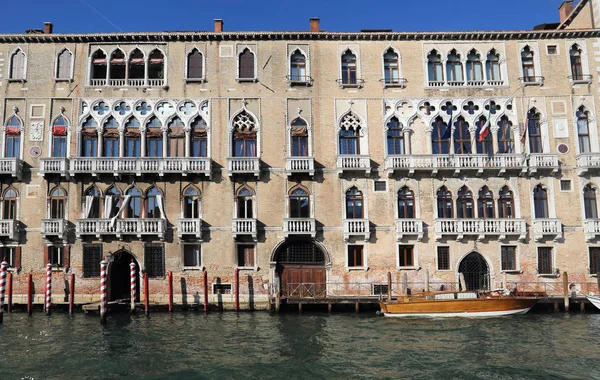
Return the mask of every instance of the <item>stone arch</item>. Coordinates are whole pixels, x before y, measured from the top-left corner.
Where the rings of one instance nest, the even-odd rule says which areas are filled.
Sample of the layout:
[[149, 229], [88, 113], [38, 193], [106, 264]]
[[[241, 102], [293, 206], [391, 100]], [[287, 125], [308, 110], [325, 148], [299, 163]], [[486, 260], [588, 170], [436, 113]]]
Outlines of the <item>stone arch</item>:
[[131, 294], [130, 285], [130, 263], [133, 262], [136, 266], [136, 301], [140, 301], [140, 295], [142, 290], [140, 286], [142, 273], [141, 269], [142, 267], [138, 258], [132, 252], [125, 248], [121, 248], [111, 255], [107, 257], [108, 264], [107, 268], [108, 286], [108, 301], [114, 301], [124, 299], [130, 299]]
[[460, 258], [456, 267], [458, 277], [462, 273], [465, 280], [466, 289], [461, 290], [490, 290], [491, 282], [491, 266], [483, 255], [478, 250], [473, 250]]

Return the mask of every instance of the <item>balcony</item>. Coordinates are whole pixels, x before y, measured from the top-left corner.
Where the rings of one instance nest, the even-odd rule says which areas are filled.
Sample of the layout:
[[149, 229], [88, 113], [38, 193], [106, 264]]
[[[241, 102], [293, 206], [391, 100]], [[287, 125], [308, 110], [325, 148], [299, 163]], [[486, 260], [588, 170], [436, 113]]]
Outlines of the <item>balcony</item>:
[[241, 236], [250, 235], [254, 241], [257, 241], [257, 220], [253, 218], [234, 218], [232, 224], [232, 232], [235, 239]]
[[532, 174], [536, 173], [539, 170], [549, 170], [553, 174], [557, 173], [559, 168], [558, 154], [546, 153], [533, 153], [529, 155], [529, 173]]
[[424, 227], [422, 219], [396, 219], [396, 227], [397, 241], [400, 242], [405, 235], [417, 235], [417, 241], [419, 242], [422, 240], [423, 236]]
[[286, 173], [289, 177], [294, 174], [307, 174], [310, 176], [314, 175], [314, 157], [286, 157]]
[[42, 238], [49, 240], [56, 239], [65, 241], [67, 239], [68, 229], [68, 221], [65, 219], [42, 219], [41, 224], [41, 232]]
[[15, 177], [19, 180], [23, 179], [22, 178], [23, 166], [23, 160], [16, 158], [0, 158], [0, 175], [9, 175]]
[[578, 173], [578, 175], [583, 175], [592, 170], [596, 170], [600, 169], [600, 153], [583, 153], [585, 154], [580, 154], [576, 157], [576, 161]]
[[369, 176], [371, 172], [370, 159], [370, 155], [338, 155], [337, 160], [337, 169], [340, 176], [345, 172], [364, 171], [366, 176]]
[[54, 158], [42, 158], [40, 161], [40, 170], [38, 174], [43, 177], [50, 175], [60, 175], [58, 176], [69, 178], [69, 159], [62, 157], [58, 157]]
[[195, 218], [178, 218], [177, 230], [178, 238], [182, 241], [184, 236], [194, 236], [198, 240], [202, 240], [202, 220]]
[[524, 86], [535, 85], [542, 86], [544, 81], [544, 77], [542, 76], [526, 76], [524, 77], [519, 77], [519, 78]]
[[379, 80], [382, 84], [384, 88], [395, 87], [401, 88], [405, 88], [408, 81], [404, 78], [384, 78]]
[[141, 176], [145, 174], [157, 174], [161, 176], [165, 174], [181, 174], [186, 177], [189, 174], [200, 174], [211, 178], [211, 158], [201, 157], [137, 157], [133, 158], [125, 157], [78, 157], [69, 160], [69, 172], [71, 176], [79, 174], [91, 174], [94, 176], [105, 174], [117, 176], [122, 175], [134, 175]]
[[297, 85], [312, 86], [313, 82], [313, 78], [311, 76], [305, 75], [287, 75], [286, 78], [289, 86]]
[[314, 218], [288, 218], [284, 220], [284, 237], [288, 237], [291, 235], [295, 236], [298, 235], [310, 235], [313, 239], [316, 235], [316, 224]]
[[80, 219], [76, 220], [76, 236], [79, 240], [83, 235], [95, 235], [97, 239], [102, 240], [104, 236], [115, 236], [120, 240], [124, 235], [135, 236], [140, 240], [144, 236], [157, 236], [160, 240], [164, 240], [164, 236], [166, 231], [166, 222], [164, 219], [150, 218], [130, 219], [126, 218], [120, 219], [103, 218], [99, 219]]
[[462, 241], [465, 235], [475, 235], [479, 241], [491, 236], [498, 236], [498, 240], [505, 240], [507, 235], [516, 236], [522, 241], [525, 240], [527, 232], [527, 226], [524, 219], [455, 219], [435, 219], [435, 239], [439, 241], [444, 236], [456, 236], [457, 241]]
[[351, 78], [341, 78], [343, 79], [338, 79], [337, 81], [341, 89], [348, 88], [360, 88], [364, 87], [364, 83], [365, 83], [364, 79], [356, 78], [357, 79]]
[[568, 76], [568, 78], [571, 82], [573, 84], [588, 84], [592, 82], [593, 75], [586, 74], [584, 75], [572, 75]]
[[586, 241], [589, 242], [599, 237], [600, 237], [600, 219], [595, 218], [597, 219], [585, 219], [584, 222], [584, 233]]
[[259, 178], [260, 174], [260, 159], [257, 157], [227, 157], [227, 170], [229, 176], [244, 174], [251, 174]]
[[126, 87], [136, 87], [140, 88], [149, 87], [165, 87], [165, 79], [142, 79], [144, 78], [136, 79], [107, 79], [103, 78], [101, 79], [90, 79], [89, 85], [92, 87], [103, 87], [107, 86], [112, 87], [117, 87], [121, 88]]
[[407, 173], [410, 177], [417, 171], [431, 172], [433, 176], [441, 170], [453, 171], [456, 176], [462, 171], [475, 171], [478, 176], [482, 175], [484, 171], [488, 171], [498, 174], [503, 174], [509, 170], [523, 172], [527, 171], [527, 162], [525, 156], [517, 154], [499, 154], [493, 155], [476, 154], [472, 155], [402, 155], [388, 156], [385, 161], [384, 167], [389, 176], [393, 176], [394, 172]]
[[563, 237], [562, 224], [560, 219], [539, 218], [532, 221], [534, 238], [537, 243], [542, 240], [544, 236], [552, 236], [555, 242], [559, 240]]
[[8, 220], [0, 220], [0, 238], [15, 241], [19, 241], [19, 222], [15, 220], [10, 219]]
[[344, 240], [348, 241], [351, 236], [357, 236], [363, 238], [366, 243], [370, 240], [370, 224], [368, 219], [343, 219], [343, 226]]

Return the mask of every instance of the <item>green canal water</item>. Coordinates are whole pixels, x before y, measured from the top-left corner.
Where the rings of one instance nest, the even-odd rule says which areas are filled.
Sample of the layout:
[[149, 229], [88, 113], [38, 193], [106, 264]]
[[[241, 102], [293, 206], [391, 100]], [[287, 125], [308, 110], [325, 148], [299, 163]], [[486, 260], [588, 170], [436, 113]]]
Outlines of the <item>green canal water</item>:
[[29, 318], [25, 313], [8, 314], [0, 328], [0, 379], [112, 379], [121, 378], [144, 379], [381, 379], [555, 379], [600, 379], [600, 314], [582, 313], [531, 314], [523, 316], [486, 319], [385, 319], [372, 313], [297, 314], [270, 315], [266, 312], [244, 313], [188, 313], [154, 313], [149, 317], [111, 314], [106, 325], [100, 325], [98, 316], [78, 314], [73, 317], [58, 313], [48, 317], [38, 312]]

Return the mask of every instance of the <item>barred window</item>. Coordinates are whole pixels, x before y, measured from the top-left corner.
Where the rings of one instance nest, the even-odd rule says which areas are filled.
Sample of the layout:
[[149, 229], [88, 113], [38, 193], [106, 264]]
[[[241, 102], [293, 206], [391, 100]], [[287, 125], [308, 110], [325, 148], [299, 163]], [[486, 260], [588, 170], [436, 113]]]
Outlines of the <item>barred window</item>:
[[100, 277], [100, 263], [102, 259], [102, 244], [83, 244], [82, 250], [83, 258], [83, 277], [86, 278]]
[[437, 269], [440, 270], [450, 270], [450, 262], [449, 247], [446, 246], [442, 246], [437, 248]]
[[552, 247], [538, 247], [538, 274], [543, 275], [554, 274], [553, 262], [552, 251]]
[[164, 244], [146, 244], [144, 248], [144, 264], [146, 272], [150, 278], [163, 277], [165, 276], [165, 259]]
[[501, 246], [501, 271], [511, 271], [517, 269], [516, 262], [516, 246]]
[[590, 270], [590, 274], [596, 274], [600, 273], [600, 247], [590, 247], [589, 250]]

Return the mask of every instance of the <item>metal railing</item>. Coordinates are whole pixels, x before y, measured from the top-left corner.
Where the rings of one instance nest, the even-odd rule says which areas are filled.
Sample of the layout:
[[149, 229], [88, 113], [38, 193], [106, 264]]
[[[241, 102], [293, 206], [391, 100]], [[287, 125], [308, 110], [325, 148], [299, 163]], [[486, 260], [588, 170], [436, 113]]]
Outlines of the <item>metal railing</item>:
[[363, 87], [365, 82], [364, 79], [356, 78], [357, 79], [343, 78], [339, 78], [341, 79], [337, 79], [337, 82], [342, 88], [347, 87], [355, 87], [359, 88]]
[[385, 87], [399, 87], [403, 88], [406, 87], [407, 82], [408, 82], [406, 78], [382, 78], [384, 79], [380, 79], [380, 81], [383, 85]]
[[592, 81], [593, 77], [592, 75], [588, 74], [582, 74], [578, 75], [569, 75], [568, 78], [570, 80], [574, 83], [588, 83]]
[[314, 81], [312, 77], [307, 75], [287, 75], [286, 78], [289, 84], [297, 84], [309, 86], [313, 84]]
[[542, 76], [522, 76], [524, 77], [519, 77], [519, 78], [523, 84], [542, 85], [544, 80], [544, 77]]

